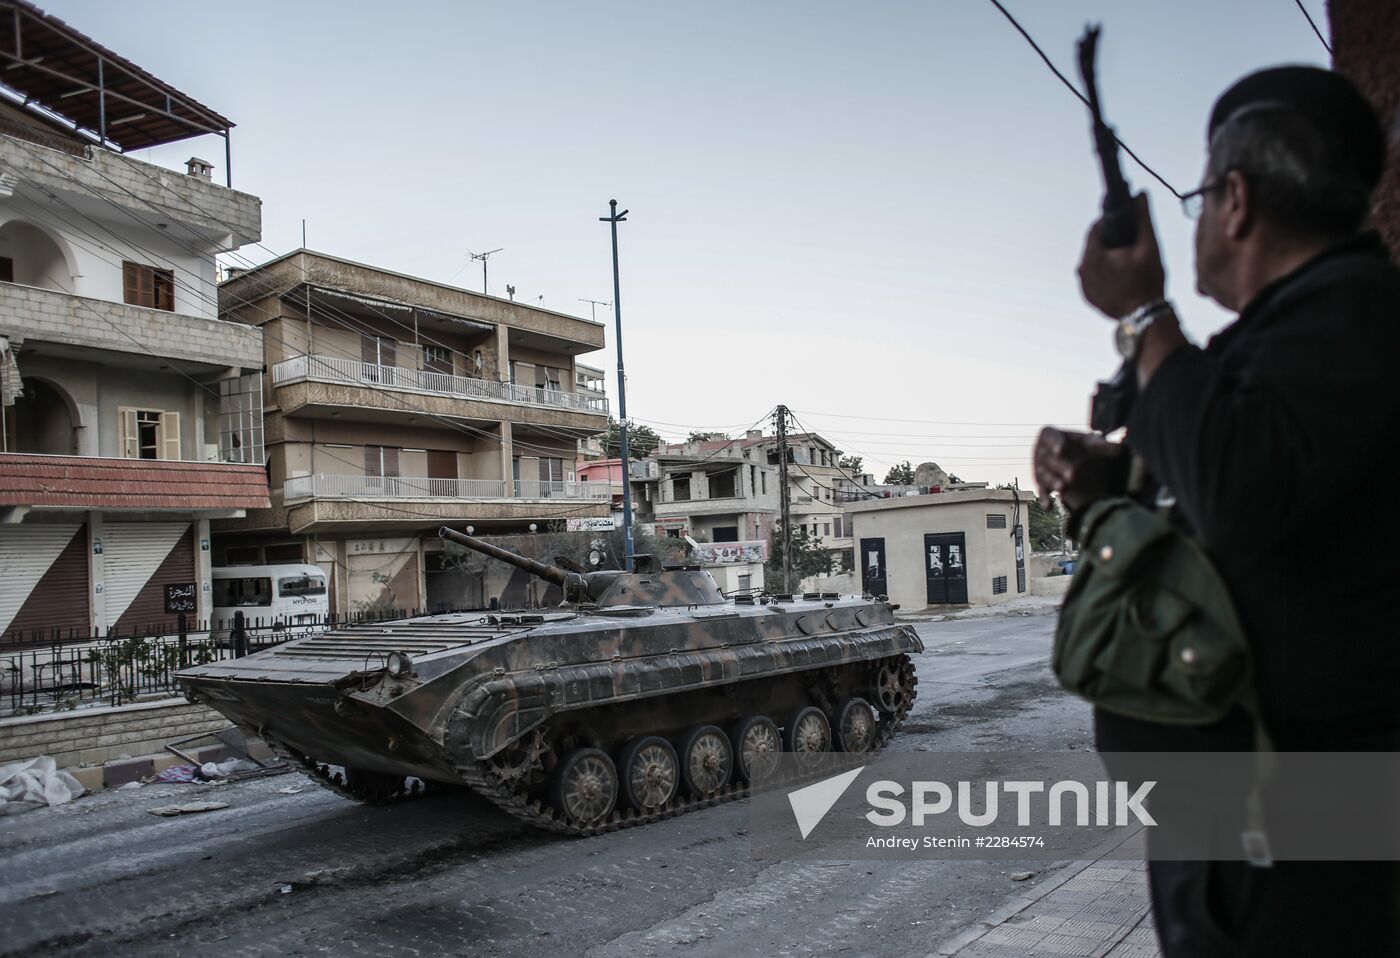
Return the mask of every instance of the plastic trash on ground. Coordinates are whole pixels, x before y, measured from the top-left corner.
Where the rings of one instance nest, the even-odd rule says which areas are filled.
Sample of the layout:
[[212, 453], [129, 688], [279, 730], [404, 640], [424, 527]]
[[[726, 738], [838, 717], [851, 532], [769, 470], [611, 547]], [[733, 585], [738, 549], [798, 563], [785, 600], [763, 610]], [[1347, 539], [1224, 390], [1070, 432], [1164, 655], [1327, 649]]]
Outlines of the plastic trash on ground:
[[25, 762], [0, 766], [0, 815], [17, 813], [39, 807], [62, 805], [83, 794], [86, 790], [72, 775], [57, 768], [55, 761], [49, 756], [40, 756]]

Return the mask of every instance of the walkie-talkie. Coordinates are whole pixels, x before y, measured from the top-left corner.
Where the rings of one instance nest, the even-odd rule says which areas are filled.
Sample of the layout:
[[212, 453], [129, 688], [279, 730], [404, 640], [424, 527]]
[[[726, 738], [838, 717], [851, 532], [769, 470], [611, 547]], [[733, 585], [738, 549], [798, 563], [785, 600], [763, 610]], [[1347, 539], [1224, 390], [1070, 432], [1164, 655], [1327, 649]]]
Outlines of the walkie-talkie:
[[[1130, 189], [1120, 167], [1117, 138], [1102, 116], [1096, 80], [1096, 57], [1099, 27], [1089, 25], [1078, 44], [1078, 60], [1092, 123], [1092, 133], [1103, 176], [1104, 188], [1100, 242], [1107, 248], [1119, 248], [1132, 245], [1136, 239], [1138, 225]], [[1136, 372], [1130, 362], [1125, 362], [1109, 380], [1098, 383], [1093, 397], [1090, 420], [1091, 428], [1103, 434], [1113, 432], [1126, 424], [1136, 392]]]

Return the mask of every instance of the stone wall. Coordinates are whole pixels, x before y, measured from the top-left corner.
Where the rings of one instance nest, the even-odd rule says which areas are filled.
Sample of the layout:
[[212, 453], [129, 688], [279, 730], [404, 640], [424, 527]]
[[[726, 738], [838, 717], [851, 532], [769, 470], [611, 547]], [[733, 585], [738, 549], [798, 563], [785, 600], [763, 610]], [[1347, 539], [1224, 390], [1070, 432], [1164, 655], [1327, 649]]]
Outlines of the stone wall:
[[209, 708], [189, 704], [181, 698], [117, 707], [93, 708], [0, 720], [0, 766], [45, 754], [53, 758], [60, 768], [88, 763], [101, 764], [125, 758], [161, 753], [166, 743], [200, 733], [211, 732], [228, 726], [228, 720]]

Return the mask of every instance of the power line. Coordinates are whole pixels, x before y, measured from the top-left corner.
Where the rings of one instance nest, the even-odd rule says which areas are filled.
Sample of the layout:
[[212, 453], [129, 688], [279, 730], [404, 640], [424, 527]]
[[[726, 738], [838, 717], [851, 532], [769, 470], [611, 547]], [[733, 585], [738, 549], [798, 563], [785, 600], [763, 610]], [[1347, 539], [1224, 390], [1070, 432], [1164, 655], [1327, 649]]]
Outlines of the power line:
[[1296, 5], [1329, 55], [1333, 52], [1330, 45], [1321, 32], [1301, 0], [1295, 0]]
[[[1002, 4], [999, 0], [989, 0], [1025, 39], [1050, 70], [1071, 93], [1087, 107], [1089, 102], [1086, 96], [1065, 77], [1031, 36]], [[1177, 190], [1133, 152], [1115, 132], [1114, 139], [1118, 146], [1146, 172], [1167, 189], [1179, 200], [1183, 196]]]
[[831, 413], [811, 411], [804, 411], [803, 415], [809, 415], [836, 418], [870, 421], [946, 426], [964, 426], [1017, 427], [1040, 428], [1046, 424], [1042, 422], [1016, 422], [1018, 423], [978, 421], [943, 421], [893, 418]]

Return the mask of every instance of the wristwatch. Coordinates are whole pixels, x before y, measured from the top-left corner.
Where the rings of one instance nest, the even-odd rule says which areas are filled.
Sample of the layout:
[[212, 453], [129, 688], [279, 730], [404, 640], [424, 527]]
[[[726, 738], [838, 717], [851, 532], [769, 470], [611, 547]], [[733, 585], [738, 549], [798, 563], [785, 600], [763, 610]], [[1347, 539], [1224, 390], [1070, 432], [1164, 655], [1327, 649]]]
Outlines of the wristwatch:
[[1159, 317], [1173, 313], [1173, 305], [1167, 299], [1158, 299], [1145, 304], [1121, 319], [1115, 328], [1115, 344], [1120, 356], [1129, 361], [1135, 360], [1140, 349], [1143, 332]]

